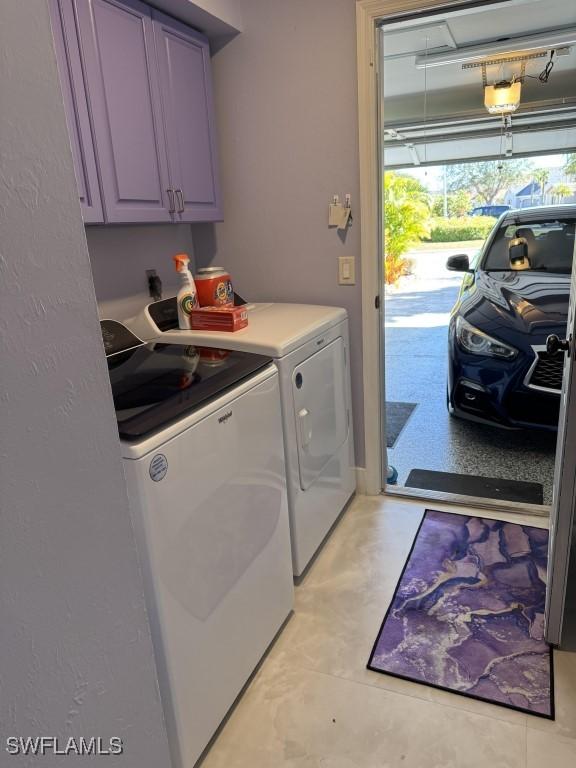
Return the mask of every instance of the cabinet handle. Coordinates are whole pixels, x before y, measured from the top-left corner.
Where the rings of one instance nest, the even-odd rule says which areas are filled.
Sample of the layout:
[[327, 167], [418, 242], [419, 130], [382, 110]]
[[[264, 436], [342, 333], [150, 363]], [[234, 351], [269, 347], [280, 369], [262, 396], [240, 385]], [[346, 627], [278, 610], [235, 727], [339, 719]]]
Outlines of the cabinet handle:
[[176, 189], [176, 197], [178, 201], [179, 205], [178, 213], [183, 213], [185, 209], [184, 203], [183, 194], [181, 189]]
[[174, 196], [174, 192], [171, 188], [166, 190], [168, 196], [169, 206], [169, 213], [173, 214], [175, 211]]

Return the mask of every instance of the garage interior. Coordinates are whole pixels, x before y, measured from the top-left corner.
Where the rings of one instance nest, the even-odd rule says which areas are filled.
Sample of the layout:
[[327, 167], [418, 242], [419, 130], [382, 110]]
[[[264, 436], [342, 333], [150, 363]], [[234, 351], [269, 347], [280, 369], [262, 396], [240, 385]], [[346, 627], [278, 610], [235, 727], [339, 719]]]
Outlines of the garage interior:
[[[453, 11], [385, 20], [380, 31], [382, 100], [381, 137], [383, 172], [439, 177], [439, 167], [457, 163], [567, 155], [576, 149], [576, 6], [563, 0], [549, 0], [544, 15], [539, 0], [510, 0]], [[446, 256], [460, 251], [447, 247], [418, 260], [418, 276], [405, 280], [400, 290], [385, 290], [384, 379], [386, 404], [406, 403], [415, 405], [395, 441], [388, 439], [387, 465], [396, 468], [398, 488], [403, 486], [413, 468], [538, 483], [543, 486], [543, 504], [551, 504], [556, 442], [556, 432], [505, 429], [450, 417], [446, 405], [448, 318], [463, 276], [445, 269]], [[520, 104], [512, 114], [490, 114], [485, 105], [485, 85], [517, 80], [521, 83]]]

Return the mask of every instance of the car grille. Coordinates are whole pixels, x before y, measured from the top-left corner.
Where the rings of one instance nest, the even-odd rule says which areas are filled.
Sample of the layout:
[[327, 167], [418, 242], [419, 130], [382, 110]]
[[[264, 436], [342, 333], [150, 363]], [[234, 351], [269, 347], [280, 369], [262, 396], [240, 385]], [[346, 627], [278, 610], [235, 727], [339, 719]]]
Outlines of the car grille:
[[541, 387], [559, 392], [562, 387], [562, 382], [564, 362], [564, 354], [549, 355], [546, 351], [537, 351], [538, 360], [530, 378], [529, 385], [534, 386]]

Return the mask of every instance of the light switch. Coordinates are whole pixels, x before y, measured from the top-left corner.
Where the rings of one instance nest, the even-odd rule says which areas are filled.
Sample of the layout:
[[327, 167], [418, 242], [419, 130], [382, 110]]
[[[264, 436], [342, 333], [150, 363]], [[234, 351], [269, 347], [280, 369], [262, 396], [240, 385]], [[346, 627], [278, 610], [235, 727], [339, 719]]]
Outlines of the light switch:
[[338, 278], [339, 285], [355, 285], [355, 261], [353, 256], [342, 256], [338, 258], [339, 269]]

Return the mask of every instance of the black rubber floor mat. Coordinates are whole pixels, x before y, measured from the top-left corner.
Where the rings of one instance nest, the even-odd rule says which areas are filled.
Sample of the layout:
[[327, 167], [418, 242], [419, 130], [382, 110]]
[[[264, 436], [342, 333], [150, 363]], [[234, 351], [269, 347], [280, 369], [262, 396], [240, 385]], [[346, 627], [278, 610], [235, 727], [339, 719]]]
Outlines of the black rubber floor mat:
[[419, 469], [412, 469], [404, 486], [414, 488], [476, 497], [496, 499], [522, 503], [543, 504], [543, 486], [539, 483], [451, 473]]
[[393, 448], [399, 436], [416, 407], [416, 403], [398, 402], [386, 402], [386, 411], [385, 415], [386, 421], [386, 440], [388, 448]]

